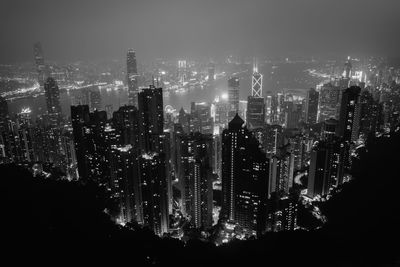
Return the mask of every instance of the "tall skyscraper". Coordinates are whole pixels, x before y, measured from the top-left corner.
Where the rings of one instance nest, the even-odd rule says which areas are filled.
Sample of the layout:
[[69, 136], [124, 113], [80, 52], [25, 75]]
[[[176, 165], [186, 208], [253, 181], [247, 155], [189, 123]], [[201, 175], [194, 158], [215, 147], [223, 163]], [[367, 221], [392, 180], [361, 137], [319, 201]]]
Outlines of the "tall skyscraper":
[[253, 65], [252, 84], [251, 96], [254, 97], [259, 97], [259, 98], [263, 97], [262, 88], [263, 76], [258, 71], [258, 65], [256, 60], [254, 60]]
[[127, 53], [127, 75], [128, 91], [129, 105], [133, 105], [137, 107], [138, 103], [138, 75], [136, 57], [135, 52], [133, 49], [129, 49]]
[[211, 116], [211, 108], [209, 104], [205, 102], [198, 103], [194, 102], [191, 102], [191, 112], [190, 116], [191, 132], [199, 132], [203, 134], [212, 134], [214, 126], [213, 119]]
[[259, 149], [259, 145], [256, 139], [248, 129], [243, 125], [244, 121], [237, 115], [230, 122], [228, 128], [224, 130], [222, 140], [222, 211], [228, 220], [232, 221], [251, 233], [261, 233], [264, 229], [266, 217], [265, 206], [265, 202], [267, 198], [268, 178], [268, 160], [265, 154]]
[[307, 91], [306, 102], [306, 109], [305, 107], [306, 112], [305, 116], [307, 124], [315, 124], [317, 121], [318, 108], [319, 94], [319, 93], [313, 88]]
[[153, 86], [148, 87], [139, 92], [138, 98], [139, 124], [139, 146], [140, 150], [139, 163], [139, 173], [140, 179], [143, 215], [143, 223], [148, 225], [158, 234], [165, 233], [168, 229], [168, 214], [171, 196], [171, 181], [169, 164], [170, 152], [168, 149], [169, 136], [164, 133], [163, 99], [162, 88], [157, 88]]
[[163, 103], [162, 88], [158, 88], [151, 86], [148, 88], [142, 89], [139, 93], [138, 105], [139, 113], [140, 147], [143, 153], [152, 152], [159, 152], [158, 148], [159, 144], [160, 136], [164, 134], [164, 130], [163, 127], [164, 123], [163, 108]]
[[40, 86], [43, 86], [46, 79], [49, 74], [48, 71], [47, 66], [45, 65], [42, 47], [40, 42], [36, 42], [38, 43], [35, 43], [33, 48], [34, 52], [34, 58], [38, 75], [38, 81]]
[[140, 187], [139, 190], [139, 195], [137, 207], [139, 208], [138, 215], [138, 221], [153, 230], [155, 234], [160, 235], [168, 231], [168, 206], [166, 177], [165, 162], [165, 157], [155, 153], [145, 153], [141, 155], [140, 154], [138, 162], [139, 166], [138, 171]]
[[119, 212], [118, 220], [123, 223], [131, 222], [137, 220], [138, 214], [137, 205], [139, 201], [139, 186], [137, 156], [136, 152], [130, 144], [125, 146], [113, 146], [111, 150], [110, 165], [111, 172], [110, 173], [110, 188], [111, 198], [117, 201]]
[[60, 95], [59, 88], [56, 81], [51, 77], [48, 77], [44, 85], [45, 94], [47, 110], [49, 117], [51, 121], [51, 125], [55, 126], [58, 125], [61, 119]]
[[286, 196], [290, 193], [290, 189], [291, 189], [293, 185], [294, 163], [294, 155], [289, 149], [289, 144], [284, 147], [279, 148], [279, 150], [277, 154], [273, 156], [270, 162], [269, 175], [269, 184], [268, 195], [274, 192], [280, 197]]
[[228, 81], [228, 92], [229, 112], [229, 119], [232, 119], [238, 112], [239, 114], [239, 93], [240, 89], [239, 78], [237, 77], [231, 77]]
[[310, 163], [308, 181], [308, 187], [307, 195], [312, 198], [318, 195], [324, 196], [324, 195], [328, 194], [330, 189], [337, 186], [339, 181], [338, 178], [339, 172], [340, 156], [339, 149], [340, 143], [336, 139], [332, 139], [328, 141], [322, 141], [318, 142], [316, 146], [312, 149]]
[[361, 109], [360, 100], [360, 96], [361, 88], [356, 86], [352, 86], [344, 91], [342, 94], [340, 109], [340, 113], [339, 124], [337, 130], [337, 135], [341, 137], [348, 142], [355, 142], [358, 138], [360, 123], [360, 113]]
[[193, 226], [197, 228], [203, 227], [207, 228], [212, 225], [212, 209], [213, 205], [212, 200], [212, 149], [213, 141], [211, 135], [205, 135], [198, 133], [182, 134], [178, 134], [178, 139], [176, 151], [177, 153], [177, 161], [178, 187], [181, 192], [182, 204], [182, 211], [184, 215], [189, 217]]

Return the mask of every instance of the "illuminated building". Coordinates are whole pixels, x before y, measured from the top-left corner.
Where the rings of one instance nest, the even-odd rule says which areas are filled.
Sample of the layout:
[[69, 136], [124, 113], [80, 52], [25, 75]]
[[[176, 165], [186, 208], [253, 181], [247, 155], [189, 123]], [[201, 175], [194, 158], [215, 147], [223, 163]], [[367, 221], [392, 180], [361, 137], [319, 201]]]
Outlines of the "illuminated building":
[[337, 135], [341, 137], [348, 142], [355, 142], [358, 138], [360, 123], [360, 113], [361, 109], [360, 100], [360, 96], [361, 88], [353, 86], [344, 91], [342, 95], [339, 122], [337, 130]]
[[136, 203], [138, 202], [139, 192], [139, 183], [137, 172], [137, 154], [131, 145], [124, 146], [115, 146], [111, 149], [110, 164], [111, 173], [110, 176], [110, 188], [111, 198], [117, 201], [119, 211], [118, 219], [124, 223], [136, 221], [137, 217]]
[[129, 104], [132, 105], [137, 106], [138, 104], [137, 100], [138, 96], [138, 75], [136, 57], [135, 51], [133, 49], [129, 49], [127, 53], [127, 76], [128, 92]]
[[280, 196], [285, 196], [289, 194], [289, 192], [293, 185], [294, 163], [294, 155], [288, 149], [290, 145], [289, 144], [284, 147], [279, 148], [277, 154], [272, 157], [270, 162], [269, 175], [269, 182], [268, 195], [271, 195], [271, 193], [276, 192]]
[[264, 98], [262, 97], [258, 97], [250, 96], [248, 97], [247, 108], [247, 116], [246, 123], [247, 127], [251, 130], [257, 128], [263, 127], [265, 123], [265, 107]]
[[107, 115], [105, 111], [95, 111], [90, 114], [88, 105], [82, 105], [80, 106], [71, 106], [71, 113], [73, 132], [78, 168], [79, 178], [85, 181], [93, 181], [101, 186], [107, 187], [109, 183], [110, 170], [108, 165], [111, 147], [111, 145], [117, 145], [117, 139], [115, 135], [115, 130], [107, 122]]
[[315, 124], [317, 121], [318, 106], [319, 94], [315, 89], [311, 89], [307, 91], [306, 102], [306, 109], [305, 107], [306, 112], [305, 116], [306, 120], [306, 123], [311, 124]]
[[181, 192], [182, 203], [181, 210], [184, 215], [189, 217], [192, 224], [197, 228], [204, 227], [209, 228], [212, 224], [212, 209], [213, 205], [212, 200], [212, 159], [213, 141], [211, 135], [205, 135], [198, 133], [183, 134], [179, 135], [177, 144], [178, 166], [178, 171], [179, 189]]
[[135, 106], [123, 106], [113, 113], [113, 117], [112, 121], [117, 133], [119, 139], [119, 143], [121, 146], [132, 145], [133, 149], [138, 150], [139, 146], [139, 123], [138, 119], [139, 113]]
[[53, 78], [49, 77], [46, 81], [44, 85], [45, 94], [47, 110], [49, 117], [51, 121], [50, 123], [52, 126], [56, 126], [60, 123], [61, 117], [60, 95], [59, 88], [56, 81]]
[[238, 77], [231, 77], [228, 81], [228, 92], [229, 112], [229, 119], [233, 118], [238, 112], [239, 114], [239, 92], [240, 88], [239, 79]]
[[140, 139], [139, 137], [140, 147], [141, 151], [145, 153], [150, 152], [159, 152], [160, 146], [160, 139], [164, 132], [163, 125], [164, 125], [162, 88], [157, 88], [153, 86], [149, 86], [151, 87], [142, 89], [139, 93], [138, 100], [139, 119], [139, 123]]
[[369, 133], [374, 133], [379, 129], [382, 122], [382, 106], [379, 102], [374, 100], [372, 95], [369, 91], [365, 90], [361, 93], [360, 102], [361, 107], [360, 114], [360, 131], [364, 136], [368, 136]]
[[191, 112], [190, 117], [191, 123], [191, 127], [190, 131], [193, 132], [199, 132], [203, 134], [212, 134], [213, 132], [213, 126], [214, 126], [212, 117], [211, 116], [211, 108], [209, 104], [204, 102], [200, 103], [191, 102]]
[[148, 227], [158, 235], [168, 232], [168, 205], [165, 163], [165, 157], [161, 156], [156, 153], [145, 153], [140, 155], [138, 161], [138, 169], [139, 183], [137, 203], [136, 207], [137, 209], [137, 221]]
[[264, 231], [266, 218], [265, 203], [267, 198], [268, 178], [268, 160], [265, 154], [259, 148], [258, 142], [252, 134], [244, 125], [244, 122], [237, 114], [222, 134], [222, 212], [227, 219], [236, 223], [246, 231], [259, 234]]
[[340, 144], [337, 139], [332, 139], [328, 141], [319, 141], [316, 146], [312, 149], [310, 163], [308, 179], [307, 194], [311, 199], [318, 195], [323, 196], [329, 193], [329, 190], [338, 185], [339, 181], [338, 177], [339, 173], [340, 158], [339, 147]]
[[258, 72], [258, 65], [255, 59], [253, 65], [252, 84], [251, 95], [252, 97], [261, 98], [263, 97], [262, 88], [263, 75]]

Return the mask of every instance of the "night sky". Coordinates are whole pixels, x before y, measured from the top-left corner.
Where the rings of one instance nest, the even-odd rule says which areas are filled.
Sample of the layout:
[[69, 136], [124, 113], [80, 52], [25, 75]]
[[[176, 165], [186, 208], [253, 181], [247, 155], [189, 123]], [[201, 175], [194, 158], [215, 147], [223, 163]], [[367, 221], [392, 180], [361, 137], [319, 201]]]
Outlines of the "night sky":
[[41, 40], [46, 60], [65, 61], [104, 59], [123, 59], [129, 47], [136, 49], [139, 59], [162, 57], [217, 57], [231, 51], [247, 55], [283, 56], [292, 54], [321, 56], [328, 55], [366, 54], [396, 56], [400, 56], [400, 0], [301, 0], [135, 0], [131, 1], [113, 0], [34, 0], [0, 0], [0, 63], [33, 61], [32, 44]]

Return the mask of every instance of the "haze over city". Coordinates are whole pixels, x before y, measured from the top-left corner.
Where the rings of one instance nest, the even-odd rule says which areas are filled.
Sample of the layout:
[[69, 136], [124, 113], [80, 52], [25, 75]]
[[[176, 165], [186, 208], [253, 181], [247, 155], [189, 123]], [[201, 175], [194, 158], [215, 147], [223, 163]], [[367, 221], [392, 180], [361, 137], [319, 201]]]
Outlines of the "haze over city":
[[399, 56], [398, 44], [400, 40], [398, 32], [400, 2], [395, 0], [376, 1], [372, 0], [333, 1], [327, 0], [307, 0], [303, 1], [287, 0], [252, 0], [244, 2], [240, 0], [182, 0], [162, 1], [158, 0], [128, 1], [87, 0], [83, 1], [41, 0], [42, 1], [2, 0], [0, 4], [0, 30], [2, 38], [0, 45], [0, 51], [8, 51], [0, 54], [0, 63], [22, 62], [31, 60], [31, 44], [40, 40], [45, 48], [46, 59], [56, 61], [122, 59], [126, 49], [131, 47], [140, 52], [138, 59], [150, 59], [160, 57], [218, 57], [228, 51], [234, 51], [248, 56], [259, 55], [270, 57], [291, 55], [314, 56], [370, 55]]

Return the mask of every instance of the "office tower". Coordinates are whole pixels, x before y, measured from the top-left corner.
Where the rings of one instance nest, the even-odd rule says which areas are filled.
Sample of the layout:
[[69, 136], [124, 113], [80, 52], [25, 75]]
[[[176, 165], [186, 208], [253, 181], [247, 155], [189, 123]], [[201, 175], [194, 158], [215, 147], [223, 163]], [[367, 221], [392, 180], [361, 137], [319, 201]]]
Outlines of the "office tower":
[[215, 64], [213, 63], [209, 63], [208, 68], [208, 81], [209, 83], [213, 83], [215, 79]]
[[318, 106], [319, 94], [315, 89], [311, 89], [307, 91], [306, 102], [306, 106], [305, 110], [306, 112], [305, 117], [306, 119], [306, 123], [311, 124], [315, 124], [317, 121]]
[[190, 130], [192, 132], [199, 132], [203, 134], [212, 134], [214, 126], [213, 119], [211, 116], [211, 108], [209, 104], [204, 102], [199, 103], [191, 102], [191, 112], [190, 116], [191, 122], [191, 126], [192, 126]]
[[40, 86], [43, 86], [46, 79], [49, 75], [47, 67], [44, 62], [44, 59], [42, 47], [40, 42], [36, 43], [35, 43], [33, 48], [34, 52], [34, 57], [36, 68], [38, 75], [38, 82]]
[[228, 81], [228, 92], [229, 112], [229, 119], [233, 118], [238, 112], [239, 114], [239, 89], [240, 91], [239, 78], [237, 77], [231, 77]]
[[265, 107], [264, 98], [262, 97], [258, 97], [250, 96], [248, 97], [247, 108], [247, 115], [246, 124], [247, 126], [250, 130], [258, 128], [263, 127], [265, 123]]
[[331, 189], [337, 186], [339, 182], [340, 154], [340, 142], [334, 136], [331, 140], [323, 141], [318, 142], [311, 152], [311, 157], [310, 162], [307, 191], [307, 195], [312, 198], [318, 195], [323, 196], [328, 194]]
[[49, 117], [51, 126], [56, 126], [60, 123], [61, 119], [60, 93], [59, 88], [56, 81], [51, 77], [48, 77], [44, 85], [45, 94], [47, 110]]
[[271, 124], [273, 120], [273, 112], [272, 108], [273, 96], [268, 93], [270, 92], [267, 92], [267, 95], [265, 101], [265, 121], [269, 124]]
[[139, 210], [137, 213], [137, 220], [141, 223], [153, 230], [155, 234], [160, 235], [168, 231], [168, 206], [165, 163], [165, 157], [161, 156], [157, 153], [142, 153], [138, 159], [139, 193], [138, 201], [136, 206]]
[[222, 212], [228, 220], [235, 222], [245, 230], [252, 234], [257, 233], [261, 233], [264, 229], [266, 217], [265, 204], [267, 198], [268, 178], [267, 180], [269, 162], [264, 153], [259, 149], [259, 145], [257, 141], [250, 131], [243, 125], [245, 123], [237, 114], [229, 123], [228, 129], [225, 129], [222, 135]]
[[289, 193], [293, 185], [294, 163], [294, 157], [293, 153], [291, 153], [289, 144], [285, 146], [278, 149], [277, 154], [272, 157], [270, 162], [269, 175], [269, 182], [268, 195], [274, 192], [280, 197], [287, 196]]
[[128, 91], [129, 105], [132, 105], [137, 106], [138, 104], [137, 100], [138, 98], [138, 75], [136, 57], [135, 52], [133, 49], [129, 49], [127, 53], [127, 77]]
[[135, 106], [121, 106], [118, 110], [114, 112], [112, 120], [119, 140], [119, 144], [122, 146], [130, 145], [134, 148], [131, 149], [139, 150], [139, 112]]
[[138, 166], [137, 163], [137, 154], [131, 145], [129, 144], [124, 146], [113, 146], [111, 150], [110, 163], [111, 174], [110, 187], [110, 192], [111, 198], [115, 200], [118, 205], [119, 213], [117, 219], [119, 222], [124, 223], [136, 221], [137, 217], [136, 203], [139, 203], [139, 183], [137, 171]]
[[252, 83], [251, 96], [254, 97], [263, 98], [262, 87], [263, 76], [258, 71], [258, 65], [256, 60], [254, 60], [253, 65]]
[[360, 94], [361, 88], [353, 86], [344, 91], [342, 95], [339, 122], [337, 130], [337, 135], [343, 138], [347, 142], [355, 142], [358, 138], [360, 123], [360, 113], [361, 109], [360, 100]]
[[139, 92], [138, 99], [139, 121], [139, 126], [140, 136], [139, 140], [140, 144], [140, 148], [143, 153], [152, 152], [158, 152], [160, 136], [164, 134], [163, 123], [164, 125], [163, 112], [163, 103], [162, 88], [157, 88], [153, 86], [149, 86], [151, 87], [143, 89]]
[[371, 133], [375, 134], [375, 133], [380, 127], [382, 119], [382, 106], [379, 102], [375, 100], [370, 92], [365, 90], [361, 93], [360, 102], [361, 107], [360, 114], [360, 131], [365, 137]]
[[319, 93], [318, 114], [318, 122], [322, 122], [329, 119], [330, 118], [334, 118], [338, 119], [338, 115], [337, 117], [338, 112], [337, 111], [340, 106], [340, 87], [336, 86], [331, 83], [328, 83], [323, 85], [320, 89]]

